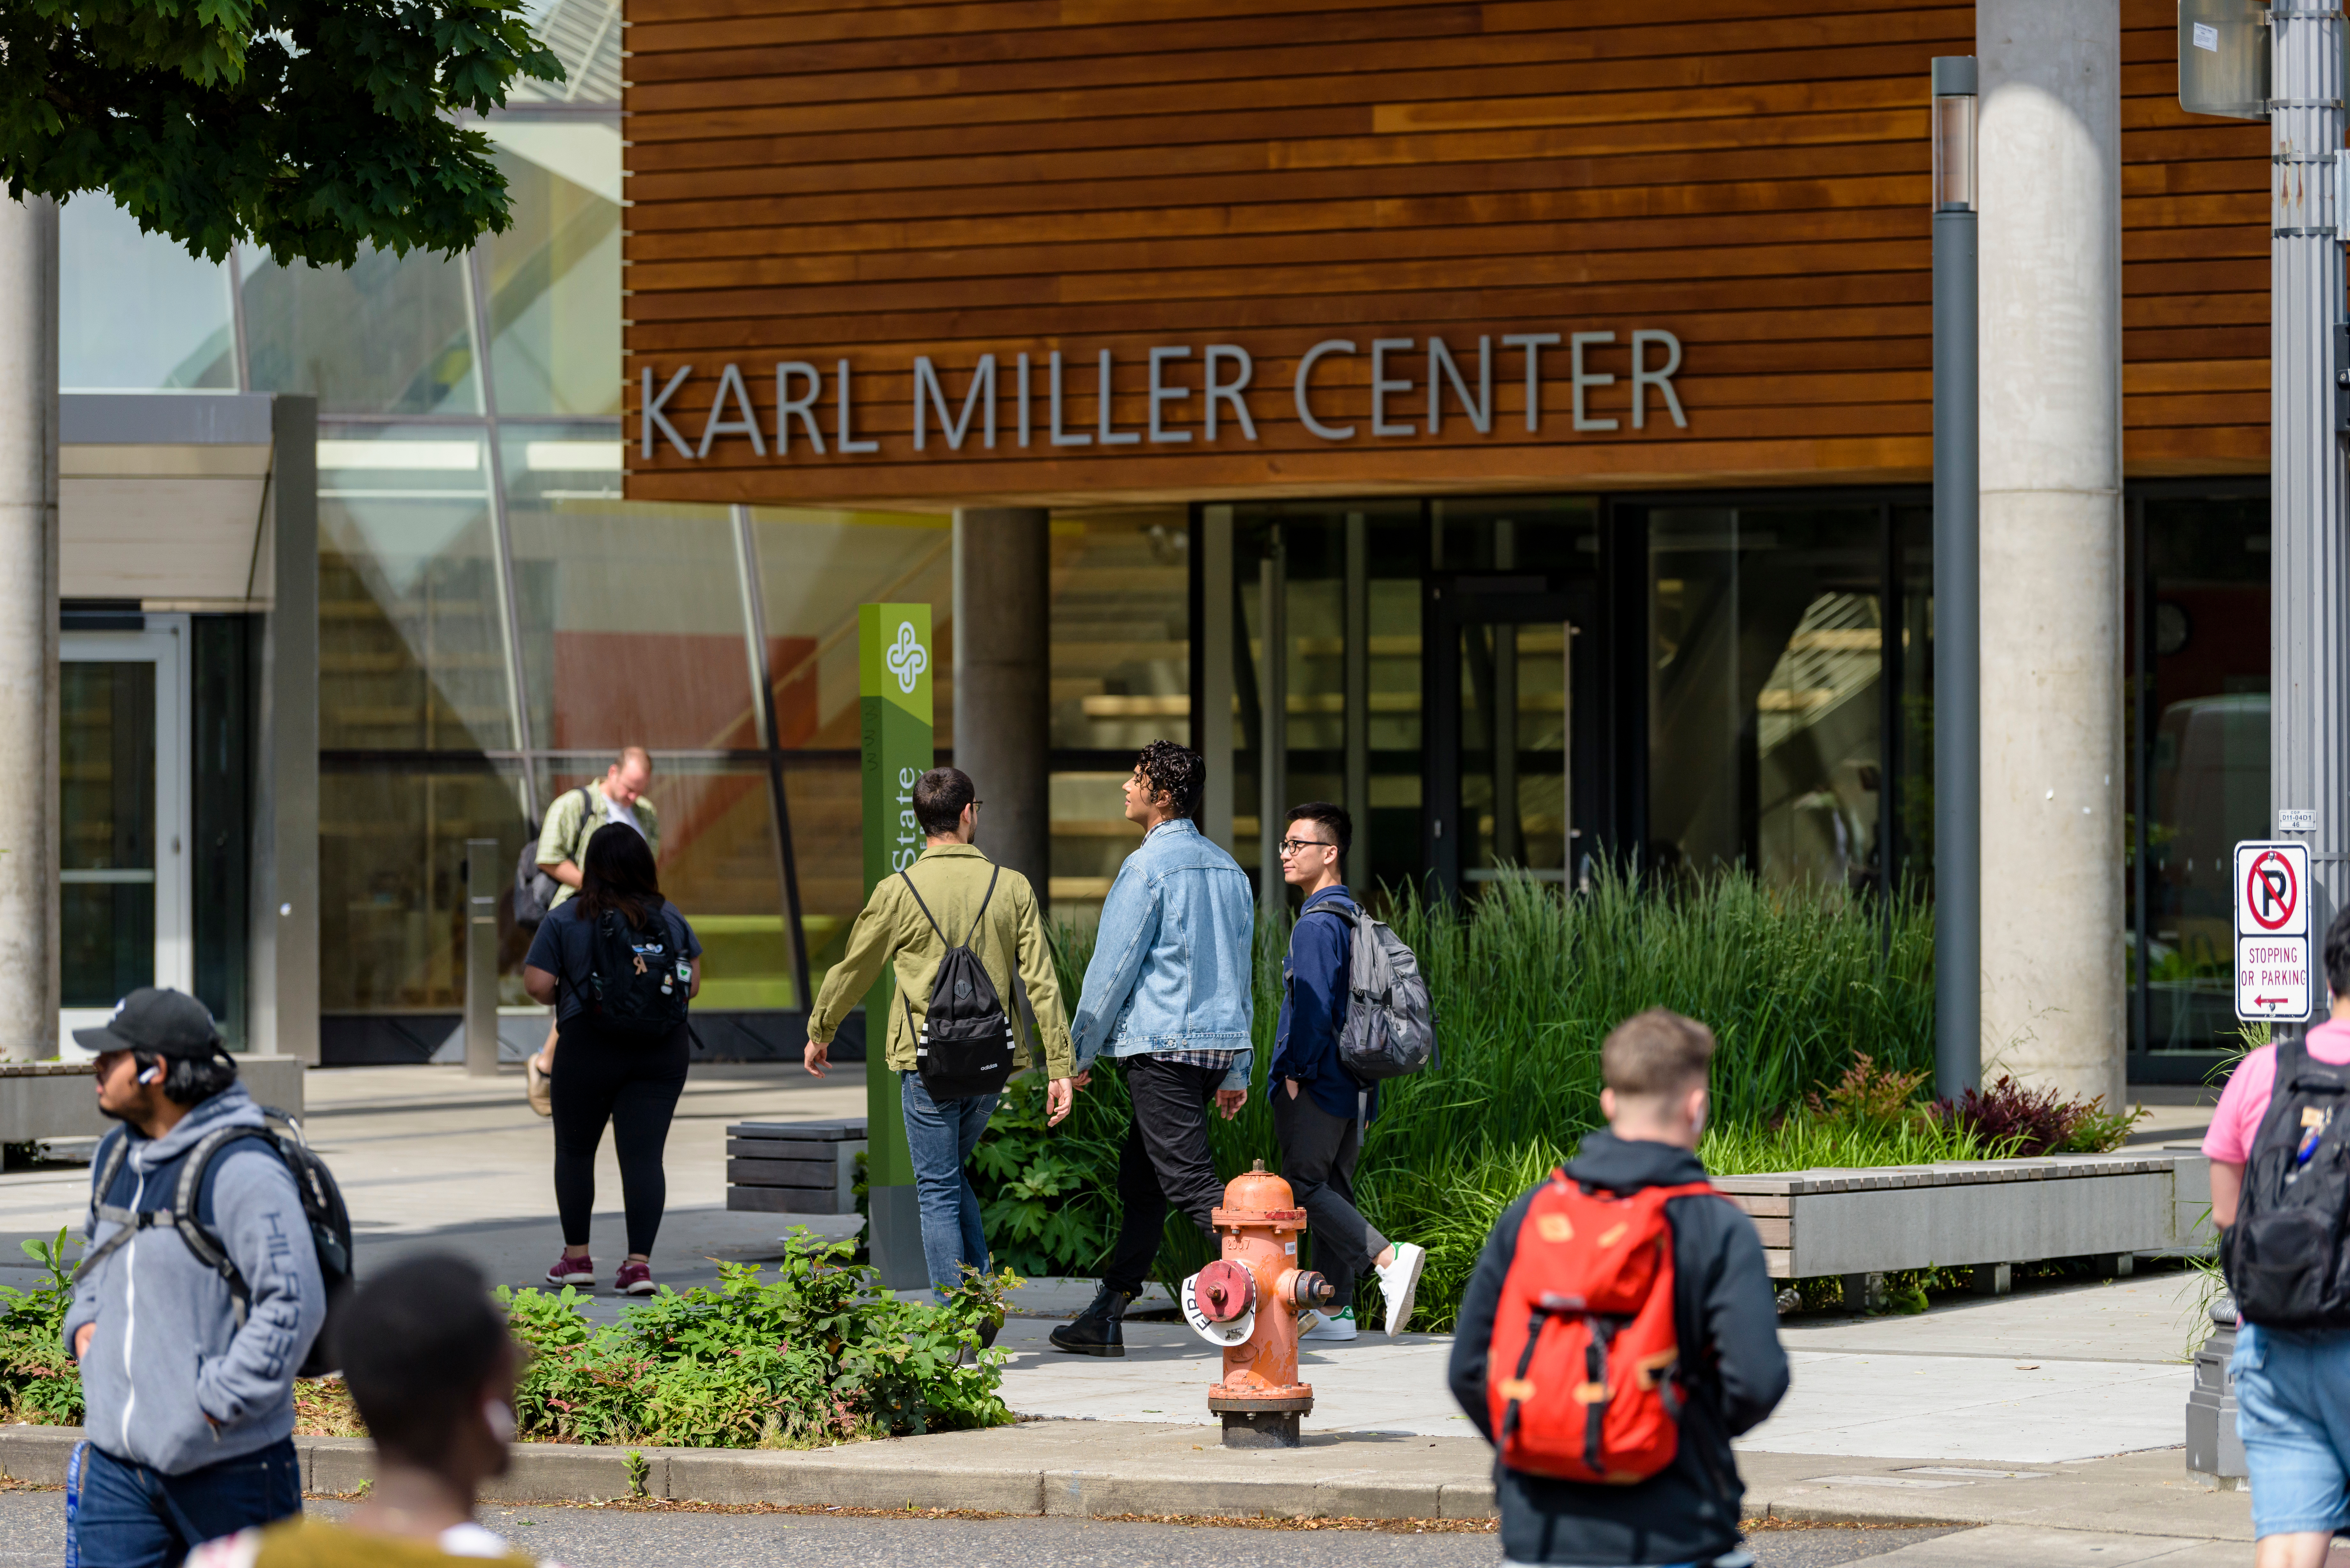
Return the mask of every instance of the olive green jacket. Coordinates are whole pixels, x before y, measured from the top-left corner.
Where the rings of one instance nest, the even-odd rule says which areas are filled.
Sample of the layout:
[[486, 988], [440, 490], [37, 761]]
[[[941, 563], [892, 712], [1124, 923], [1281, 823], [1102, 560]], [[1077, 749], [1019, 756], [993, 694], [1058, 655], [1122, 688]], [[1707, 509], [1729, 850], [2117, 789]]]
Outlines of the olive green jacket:
[[[965, 940], [996, 867], [974, 846], [951, 844], [926, 848], [905, 877], [894, 875], [879, 883], [851, 927], [845, 956], [827, 974], [808, 1020], [807, 1038], [820, 1045], [831, 1043], [844, 1017], [865, 998], [886, 965], [892, 965], [896, 989], [888, 1013], [885, 1063], [891, 1072], [916, 1068], [915, 1024], [926, 1017], [930, 990], [946, 948], [931, 919], [957, 942]], [[1073, 1076], [1075, 1058], [1036, 896], [1024, 876], [1004, 867], [988, 901], [980, 930], [969, 939], [1015, 1029], [1015, 1066], [1029, 1066], [1034, 1061], [1013, 981], [1015, 963], [1041, 1039], [1048, 1077]], [[920, 905], [908, 893], [907, 876], [920, 894]], [[868, 1043], [877, 1021], [867, 1018]]]

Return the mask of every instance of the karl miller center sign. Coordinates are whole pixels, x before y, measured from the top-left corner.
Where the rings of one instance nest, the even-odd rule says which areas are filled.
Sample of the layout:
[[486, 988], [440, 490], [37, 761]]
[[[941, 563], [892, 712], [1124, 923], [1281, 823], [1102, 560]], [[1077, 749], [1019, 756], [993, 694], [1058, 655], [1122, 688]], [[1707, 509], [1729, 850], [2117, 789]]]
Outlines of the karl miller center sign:
[[[1561, 386], [1565, 429], [1579, 433], [1647, 429], [1652, 419], [1686, 431], [1690, 423], [1674, 382], [1683, 358], [1679, 337], [1663, 329], [1511, 332], [1451, 342], [1441, 337], [1333, 337], [1299, 346], [1293, 370], [1277, 379], [1259, 377], [1257, 357], [1232, 342], [1159, 345], [1122, 361], [1110, 348], [1069, 360], [1061, 351], [979, 354], [974, 363], [946, 366], [926, 353], [892, 367], [866, 358], [865, 371], [910, 373], [911, 420], [890, 421], [899, 433], [869, 434], [851, 359], [780, 359], [746, 373], [741, 363], [640, 369], [639, 457], [648, 463], [663, 449], [691, 462], [707, 459], [731, 438], [757, 457], [795, 461], [863, 456], [902, 445], [916, 455], [1004, 447], [1054, 451], [1257, 443], [1260, 420], [1293, 417], [1308, 435], [1328, 443], [1442, 436], [1452, 420], [1489, 436], [1514, 400], [1528, 433], [1544, 430], [1545, 385]], [[687, 389], [699, 375], [714, 379], [698, 429], [681, 429], [671, 408], [702, 405]], [[1601, 350], [1629, 354], [1627, 374], [1600, 368]], [[1121, 423], [1116, 407], [1121, 399], [1133, 412]]]

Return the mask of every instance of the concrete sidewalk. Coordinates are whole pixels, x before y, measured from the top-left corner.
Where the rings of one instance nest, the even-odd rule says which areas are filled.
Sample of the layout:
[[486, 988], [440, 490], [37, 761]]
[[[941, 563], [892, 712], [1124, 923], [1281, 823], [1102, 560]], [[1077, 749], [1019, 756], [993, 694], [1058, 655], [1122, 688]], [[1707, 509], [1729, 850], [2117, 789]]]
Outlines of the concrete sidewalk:
[[[2199, 1279], [2172, 1268], [2105, 1284], [2027, 1285], [2007, 1299], [1948, 1303], [1916, 1317], [1801, 1319], [1782, 1325], [1794, 1365], [1794, 1389], [1777, 1414], [1739, 1444], [1752, 1510], [1794, 1518], [1953, 1520], [2028, 1531], [2057, 1522], [2113, 1532], [2241, 1539], [2247, 1501], [2190, 1487], [2179, 1451]], [[1302, 1366], [1318, 1395], [1305, 1449], [1274, 1454], [1222, 1450], [1204, 1397], [1221, 1358], [1179, 1322], [1129, 1321], [1123, 1360], [1068, 1356], [1045, 1348], [1048, 1329], [1091, 1298], [1091, 1281], [1035, 1281], [1022, 1293], [999, 1343], [1013, 1354], [1003, 1390], [1020, 1426], [807, 1453], [650, 1453], [654, 1495], [1079, 1512], [1477, 1514], [1491, 1508], [1490, 1454], [1445, 1390], [1450, 1337], [1415, 1334], [1309, 1347]], [[344, 1184], [359, 1235], [361, 1272], [420, 1247], [450, 1247], [474, 1258], [498, 1283], [535, 1284], [560, 1243], [553, 1215], [550, 1127], [524, 1106], [519, 1074], [469, 1081], [459, 1068], [395, 1067], [313, 1073], [309, 1129]], [[863, 1074], [853, 1064], [819, 1081], [780, 1064], [695, 1067], [668, 1148], [669, 1210], [656, 1255], [656, 1276], [680, 1287], [715, 1282], [719, 1261], [773, 1259], [793, 1218], [724, 1210], [724, 1126], [741, 1118], [809, 1119], [862, 1112]], [[29, 1283], [11, 1241], [82, 1223], [88, 1173], [68, 1169], [0, 1174], [0, 1282]], [[511, 1495], [550, 1499], [618, 1496], [629, 1490], [623, 1450], [524, 1445]], [[618, 1172], [608, 1143], [600, 1160], [595, 1256], [608, 1270], [621, 1256]], [[0, 1464], [35, 1480], [58, 1452], [59, 1432], [17, 1428], [0, 1432]], [[304, 1438], [316, 1483], [344, 1490], [359, 1477], [357, 1445]], [[849, 1216], [808, 1219], [818, 1234], [854, 1233]], [[588, 1310], [607, 1319], [625, 1304], [604, 1294]]]
[[[1057, 1517], [1170, 1514], [1212, 1517], [1483, 1519], [1494, 1511], [1490, 1450], [1481, 1439], [1357, 1432], [1315, 1435], [1295, 1450], [1226, 1450], [1208, 1433], [1161, 1423], [1044, 1422], [798, 1452], [517, 1444], [514, 1471], [488, 1495], [505, 1500], [587, 1501], [632, 1495], [629, 1455], [644, 1459], [643, 1496], [726, 1504], [763, 1502], [881, 1509], [961, 1509]], [[1747, 1517], [1803, 1521], [2001, 1524], [2180, 1539], [2250, 1541], [2249, 1498], [2190, 1486], [2172, 1450], [2084, 1462], [2034, 1466], [1951, 1466], [1914, 1459], [1857, 1461], [1821, 1456], [1744, 1455]], [[0, 1468], [20, 1480], [58, 1485], [76, 1429], [0, 1426]], [[372, 1473], [367, 1444], [349, 1438], [299, 1438], [307, 1490], [348, 1494]]]
[[[2171, 1269], [2109, 1283], [2029, 1287], [2012, 1297], [1945, 1304], [1913, 1317], [1794, 1319], [1782, 1325], [1794, 1370], [1792, 1392], [1773, 1417], [1737, 1444], [1742, 1452], [1908, 1457], [1918, 1460], [2007, 1464], [2073, 1461], [2180, 1443], [2189, 1383], [2188, 1344], [2204, 1287], [2192, 1272]], [[1221, 1354], [1180, 1324], [1128, 1323], [1124, 1359], [1072, 1356], [1048, 1348], [1049, 1322], [1014, 1319], [997, 1341], [1014, 1355], [1003, 1381], [1005, 1401], [1023, 1417], [1212, 1425], [1204, 1391], [1220, 1376]], [[1306, 1429], [1457, 1438], [1471, 1431], [1444, 1382], [1451, 1336], [1407, 1334], [1394, 1340], [1368, 1328], [1354, 1343], [1307, 1345], [1300, 1372], [1317, 1392]]]

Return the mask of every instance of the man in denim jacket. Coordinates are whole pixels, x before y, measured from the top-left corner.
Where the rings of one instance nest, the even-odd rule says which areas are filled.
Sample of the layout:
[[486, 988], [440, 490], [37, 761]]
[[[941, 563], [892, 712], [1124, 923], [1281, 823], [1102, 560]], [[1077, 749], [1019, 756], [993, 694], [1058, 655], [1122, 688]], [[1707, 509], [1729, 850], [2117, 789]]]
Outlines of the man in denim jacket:
[[1105, 903], [1095, 950], [1071, 1030], [1080, 1089], [1105, 1047], [1122, 1063], [1134, 1109], [1118, 1174], [1123, 1221], [1096, 1299], [1073, 1323], [1053, 1330], [1050, 1342], [1061, 1351], [1123, 1357], [1121, 1319], [1155, 1261], [1170, 1201], [1215, 1242], [1211, 1216], [1223, 1193], [1209, 1149], [1207, 1107], [1211, 1100], [1226, 1120], [1236, 1116], [1245, 1101], [1252, 1061], [1253, 893], [1250, 880], [1229, 853], [1202, 836], [1192, 819], [1205, 784], [1200, 755], [1163, 740], [1145, 746], [1125, 787], [1128, 818], [1145, 828], [1144, 843], [1124, 862]]

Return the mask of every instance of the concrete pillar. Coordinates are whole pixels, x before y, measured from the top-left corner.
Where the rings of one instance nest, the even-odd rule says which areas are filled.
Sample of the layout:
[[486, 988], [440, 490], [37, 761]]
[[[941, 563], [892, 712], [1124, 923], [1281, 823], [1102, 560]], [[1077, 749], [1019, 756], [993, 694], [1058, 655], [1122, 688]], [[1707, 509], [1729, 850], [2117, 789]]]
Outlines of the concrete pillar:
[[58, 504], [57, 213], [55, 202], [36, 198], [16, 202], [0, 196], [0, 755], [7, 759], [0, 770], [0, 970], [13, 977], [23, 992], [0, 1026], [0, 1058], [21, 1061], [56, 1056], [59, 1052], [58, 750]]
[[2123, 928], [2122, 587], [2118, 19], [2111, 0], [1982, 0], [1976, 10], [1981, 82], [1981, 397], [1982, 1049], [1985, 1078], [2008, 1070], [2022, 1080], [2119, 1103], [2125, 1086], [2126, 1032]]
[[315, 397], [279, 395], [272, 400], [273, 464], [266, 513], [269, 608], [264, 622], [260, 710], [255, 726], [255, 824], [252, 838], [251, 980], [253, 1047], [256, 1052], [293, 1056], [311, 1065], [320, 1062], [318, 591]]
[[1050, 833], [1049, 772], [1049, 512], [1041, 508], [958, 509], [953, 524], [953, 758], [986, 803], [980, 815], [978, 844], [993, 860], [1027, 877], [1041, 901], [1049, 898]]

